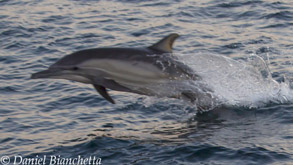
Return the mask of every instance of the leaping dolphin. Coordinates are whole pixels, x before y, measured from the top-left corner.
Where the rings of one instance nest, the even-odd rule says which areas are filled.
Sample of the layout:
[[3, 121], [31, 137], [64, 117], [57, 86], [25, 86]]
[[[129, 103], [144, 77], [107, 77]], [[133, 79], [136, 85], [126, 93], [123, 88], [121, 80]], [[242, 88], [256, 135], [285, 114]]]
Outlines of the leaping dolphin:
[[[178, 80], [197, 80], [199, 77], [194, 73], [192, 69], [180, 62], [172, 53], [172, 47], [175, 40], [179, 35], [174, 33], [167, 36], [153, 45], [145, 48], [97, 48], [78, 51], [68, 55], [62, 58], [46, 70], [32, 74], [31, 78], [34, 79], [44, 78], [55, 79], [65, 79], [93, 85], [97, 92], [108, 101], [114, 104], [114, 101], [107, 92], [107, 88], [118, 91], [135, 93], [144, 95], [155, 96], [161, 95], [146, 87], [149, 85], [163, 83], [167, 81]], [[180, 91], [180, 93], [167, 96], [167, 97], [180, 98], [184, 97], [192, 101], [196, 100], [196, 96], [188, 91]]]

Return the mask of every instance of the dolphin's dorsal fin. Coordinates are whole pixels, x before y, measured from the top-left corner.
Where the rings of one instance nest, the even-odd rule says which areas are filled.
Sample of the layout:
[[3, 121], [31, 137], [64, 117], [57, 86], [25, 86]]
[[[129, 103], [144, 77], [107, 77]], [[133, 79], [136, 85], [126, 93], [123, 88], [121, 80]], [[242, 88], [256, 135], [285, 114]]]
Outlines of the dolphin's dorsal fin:
[[173, 33], [169, 35], [162, 39], [158, 42], [151, 46], [149, 48], [161, 51], [168, 53], [172, 53], [172, 47], [175, 40], [175, 39], [179, 37], [179, 35], [175, 33]]
[[111, 98], [107, 92], [106, 88], [102, 86], [98, 85], [94, 85], [96, 84], [93, 85], [97, 92], [102, 96], [108, 101], [112, 103], [113, 104], [115, 104], [114, 100]]

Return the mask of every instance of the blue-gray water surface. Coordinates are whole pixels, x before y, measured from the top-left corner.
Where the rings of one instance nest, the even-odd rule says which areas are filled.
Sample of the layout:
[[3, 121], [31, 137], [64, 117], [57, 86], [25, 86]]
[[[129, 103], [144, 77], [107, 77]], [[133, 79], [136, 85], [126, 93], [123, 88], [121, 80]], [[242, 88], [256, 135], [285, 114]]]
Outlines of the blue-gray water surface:
[[[226, 0], [185, 0], [160, 1], [118, 0], [102, 1], [52, 0], [48, 1], [40, 0], [0, 0], [0, 131], [0, 153], [1, 163], [6, 163], [3, 157], [8, 156], [11, 163], [20, 161], [20, 157], [25, 158], [40, 158], [45, 156], [48, 164], [50, 156], [54, 155], [63, 158], [94, 157], [101, 158], [103, 164], [254, 164], [293, 164], [293, 100], [290, 96], [293, 76], [293, 0], [255, 0], [251, 1], [241, 0], [232, 1]], [[237, 104], [197, 114], [195, 108], [188, 103], [173, 99], [157, 98], [119, 92], [109, 91], [118, 104], [112, 105], [105, 100], [89, 85], [63, 80], [30, 80], [30, 74], [44, 69], [65, 55], [81, 49], [101, 47], [142, 47], [151, 45], [170, 33], [178, 33], [182, 36], [175, 41], [174, 52], [188, 59], [187, 63], [197, 63], [196, 54], [205, 54], [228, 57], [234, 60], [245, 60], [247, 56], [256, 55], [264, 59], [268, 65], [273, 78], [284, 87], [280, 87], [283, 94], [276, 101], [268, 99], [263, 105], [246, 93], [243, 105], [237, 105], [239, 98], [233, 92], [245, 92], [240, 86], [226, 96]], [[233, 76], [226, 79], [227, 84], [217, 84], [218, 89], [223, 89], [221, 85], [235, 87]], [[260, 98], [266, 98], [271, 93], [262, 93]], [[240, 77], [245, 83], [249, 83], [246, 77]], [[202, 65], [203, 69], [214, 66]], [[254, 101], [254, 106], [250, 106], [250, 100]], [[219, 93], [225, 95], [225, 89]]]

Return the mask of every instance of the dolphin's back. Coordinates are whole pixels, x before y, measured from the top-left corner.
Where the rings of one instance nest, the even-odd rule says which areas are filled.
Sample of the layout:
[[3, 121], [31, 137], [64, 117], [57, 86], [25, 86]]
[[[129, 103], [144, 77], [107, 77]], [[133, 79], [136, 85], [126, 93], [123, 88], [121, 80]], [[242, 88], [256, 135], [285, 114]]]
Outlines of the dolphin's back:
[[131, 48], [95, 48], [93, 49], [88, 49], [75, 52], [66, 56], [62, 58], [56, 63], [55, 62], [56, 65], [60, 64], [65, 65], [76, 65], [87, 60], [100, 59], [106, 59], [125, 60], [130, 60], [134, 58], [139, 59], [139, 55], [153, 54], [156, 53], [148, 49], [138, 48], [137, 49]]

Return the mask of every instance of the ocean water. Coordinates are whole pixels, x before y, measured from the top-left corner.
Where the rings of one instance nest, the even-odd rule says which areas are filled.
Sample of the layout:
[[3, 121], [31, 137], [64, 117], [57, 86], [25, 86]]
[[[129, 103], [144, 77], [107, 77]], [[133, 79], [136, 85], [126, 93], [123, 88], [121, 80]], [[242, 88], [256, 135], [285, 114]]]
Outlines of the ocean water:
[[[102, 164], [235, 164], [243, 165], [250, 164], [262, 165], [267, 164], [293, 164], [293, 10], [293, 0], [256, 0], [252, 1], [238, 0], [233, 1], [207, 0], [187, 1], [181, 0], [163, 1], [113, 0], [107, 1], [45, 0], [0, 0], [0, 164], [33, 164], [33, 159], [46, 164], [68, 164], [64, 161], [70, 158], [75, 159], [98, 158]], [[89, 85], [63, 80], [33, 80], [29, 78], [32, 73], [43, 70], [65, 55], [83, 49], [101, 47], [143, 47], [151, 45], [170, 33], [177, 33], [182, 36], [175, 41], [174, 54], [203, 78], [202, 84], [214, 90], [212, 95], [217, 99], [212, 103], [213, 107], [199, 114], [195, 105], [176, 99], [150, 97], [127, 93], [109, 91], [118, 104], [112, 105], [105, 100]]]

